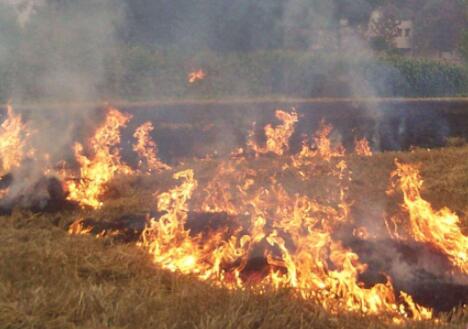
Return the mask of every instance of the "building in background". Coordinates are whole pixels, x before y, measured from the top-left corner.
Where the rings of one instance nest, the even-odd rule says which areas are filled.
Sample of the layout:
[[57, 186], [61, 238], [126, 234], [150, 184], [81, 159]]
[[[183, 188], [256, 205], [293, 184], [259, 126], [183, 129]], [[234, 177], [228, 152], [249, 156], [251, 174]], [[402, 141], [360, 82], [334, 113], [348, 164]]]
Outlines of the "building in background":
[[[414, 48], [414, 26], [413, 21], [408, 19], [406, 20], [399, 19], [395, 13], [385, 13], [379, 9], [372, 12], [368, 26], [367, 37], [370, 42], [375, 42], [377, 50], [384, 50], [393, 49], [403, 54], [412, 55]], [[380, 47], [378, 44], [380, 41]]]
[[[415, 56], [433, 59], [443, 60], [457, 63], [463, 61], [456, 47], [451, 47], [443, 46], [443, 39], [435, 37], [438, 31], [432, 31], [428, 34], [423, 35], [416, 32], [418, 21], [412, 19], [414, 15], [410, 13], [402, 14], [397, 7], [392, 7], [388, 8], [374, 10], [370, 16], [367, 32], [367, 39], [374, 50], [381, 51], [390, 51], [409, 56]], [[431, 39], [432, 43], [430, 46], [421, 47], [422, 42], [421, 37], [427, 38]], [[440, 40], [437, 42], [432, 40]]]
[[413, 37], [414, 33], [413, 28], [413, 20], [401, 20], [396, 28], [395, 35], [393, 39], [393, 46], [398, 50], [405, 53], [410, 53], [413, 48]]

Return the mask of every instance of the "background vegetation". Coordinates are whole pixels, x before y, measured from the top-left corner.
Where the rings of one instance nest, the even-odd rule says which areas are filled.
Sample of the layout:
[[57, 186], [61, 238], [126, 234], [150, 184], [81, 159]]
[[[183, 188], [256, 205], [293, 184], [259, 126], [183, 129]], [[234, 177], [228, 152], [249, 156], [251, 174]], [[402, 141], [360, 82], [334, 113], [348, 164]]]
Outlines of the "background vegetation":
[[[99, 93], [103, 98], [118, 99], [143, 100], [165, 98], [215, 98], [238, 97], [265, 97], [276, 95], [295, 97], [370, 97], [374, 96], [393, 97], [459, 96], [468, 93], [468, 70], [460, 65], [434, 60], [392, 56], [375, 57], [364, 55], [354, 57], [323, 52], [275, 51], [262, 51], [251, 53], [241, 53], [219, 54], [207, 51], [188, 55], [178, 49], [164, 50], [153, 49], [146, 47], [135, 46], [127, 47], [117, 56], [107, 58], [105, 62], [104, 78], [98, 86]], [[41, 98], [42, 85], [40, 81], [43, 75], [41, 67], [30, 61], [20, 58], [7, 67], [0, 67], [0, 99], [6, 100], [13, 95], [16, 67], [21, 67], [22, 75], [22, 100], [33, 100]], [[206, 73], [206, 78], [193, 84], [187, 83], [187, 73], [202, 68]]]
[[[92, 1], [52, 0], [39, 1], [27, 20], [16, 19], [17, 12], [21, 12], [21, 1], [14, 7], [3, 4], [15, 1], [4, 0], [0, 5], [0, 100], [27, 101], [48, 98], [72, 98], [76, 100], [104, 98], [146, 99], [184, 97], [210, 97], [283, 95], [293, 97], [388, 96], [418, 97], [433, 96], [455, 96], [467, 94], [468, 75], [461, 59], [468, 57], [468, 4], [466, 0], [252, 0], [226, 1], [214, 0], [186, 1], [122, 0], [96, 5]], [[401, 20], [411, 20], [414, 25], [411, 54], [395, 48], [392, 42]], [[188, 86], [187, 73], [201, 68], [207, 72], [207, 80]], [[383, 15], [375, 38], [369, 37], [371, 15], [376, 9]], [[343, 25], [353, 31], [351, 39], [343, 33]], [[455, 54], [458, 60], [445, 60], [443, 54]]]

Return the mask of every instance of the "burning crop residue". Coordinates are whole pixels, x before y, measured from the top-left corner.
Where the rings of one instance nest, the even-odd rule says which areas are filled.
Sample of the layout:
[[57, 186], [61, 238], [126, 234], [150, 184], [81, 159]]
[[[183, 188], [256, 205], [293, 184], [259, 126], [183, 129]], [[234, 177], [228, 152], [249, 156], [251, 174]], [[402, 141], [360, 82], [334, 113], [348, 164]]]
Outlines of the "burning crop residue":
[[0, 128], [0, 159], [1, 163], [0, 168], [1, 172], [0, 175], [4, 175], [20, 165], [25, 155], [26, 140], [30, 134], [28, 129], [22, 121], [21, 115], [14, 113], [12, 106], [8, 105], [7, 108], [7, 116]]
[[[414, 303], [410, 295], [395, 292], [390, 279], [367, 288], [359, 282], [359, 277], [366, 269], [366, 265], [361, 262], [358, 255], [334, 238], [338, 230], [349, 218], [349, 205], [345, 202], [346, 166], [342, 158], [343, 153], [334, 153], [329, 142], [324, 141], [330, 130], [322, 127], [321, 132], [317, 134], [317, 151], [306, 153], [311, 157], [323, 157], [317, 160], [328, 162], [334, 157], [339, 159], [328, 167], [331, 175], [338, 179], [338, 190], [335, 194], [336, 206], [298, 194], [291, 195], [275, 176], [262, 184], [256, 183], [256, 173], [250, 169], [245, 169], [245, 158], [221, 164], [204, 194], [206, 198], [202, 203], [202, 209], [191, 209], [188, 203], [198, 185], [191, 170], [177, 173], [173, 177], [181, 181], [177, 187], [157, 197], [158, 209], [165, 213], [162, 217], [153, 220], [143, 234], [141, 245], [151, 253], [155, 262], [167, 269], [193, 275], [229, 288], [253, 288], [257, 290], [291, 288], [302, 298], [316, 301], [331, 312], [360, 312], [371, 315], [392, 314], [396, 320], [400, 318], [429, 319], [432, 315], [430, 310]], [[189, 211], [212, 210], [227, 213], [242, 220], [234, 227], [219, 228], [207, 234], [192, 234], [186, 225]], [[272, 154], [282, 155], [291, 134], [291, 128], [297, 117], [279, 112], [278, 118], [286, 122], [278, 128], [268, 127], [266, 144]], [[303, 165], [292, 159], [287, 159], [288, 166]], [[267, 150], [254, 145], [255, 150]]]
[[187, 80], [189, 84], [193, 84], [197, 82], [201, 81], [205, 79], [206, 75], [205, 71], [201, 69], [199, 69], [195, 71], [189, 73], [187, 77]]
[[272, 125], [267, 125], [265, 128], [265, 134], [267, 138], [266, 145], [263, 147], [259, 146], [250, 138], [248, 142], [248, 145], [257, 155], [271, 153], [278, 155], [282, 155], [288, 150], [289, 146], [289, 139], [292, 135], [294, 131], [294, 127], [298, 120], [297, 112], [288, 113], [281, 110], [276, 111], [276, 117], [283, 123], [276, 127], [272, 127]]
[[[150, 254], [154, 263], [167, 270], [194, 276], [213, 285], [230, 289], [250, 289], [261, 294], [268, 290], [289, 289], [294, 297], [317, 303], [331, 313], [356, 313], [375, 316], [388, 315], [397, 323], [406, 319], [425, 320], [433, 318], [433, 311], [398, 283], [399, 278], [385, 268], [366, 262], [350, 241], [377, 245], [386, 240], [370, 232], [353, 218], [350, 186], [352, 179], [344, 147], [331, 140], [332, 126], [323, 121], [311, 140], [305, 139], [301, 150], [295, 155], [290, 150], [290, 141], [299, 118], [295, 111], [278, 110], [276, 114], [279, 124], [265, 126], [265, 143], [258, 143], [251, 134], [244, 149], [224, 159], [210, 160], [211, 165], [201, 170], [198, 163], [183, 165], [182, 169], [172, 172], [174, 187], [158, 188], [152, 206], [153, 212], [144, 216], [126, 219], [113, 223], [98, 223], [82, 217], [69, 227], [69, 234], [94, 234], [100, 237], [121, 237], [123, 241], [134, 241]], [[145, 178], [172, 169], [158, 158], [157, 144], [151, 137], [153, 123], [147, 122], [136, 128], [132, 150], [140, 159], [139, 168], [132, 168], [121, 159], [121, 132], [132, 118], [114, 108], [108, 108], [106, 117], [86, 144], [76, 143], [74, 148], [76, 160], [75, 168], [71, 163], [61, 174], [67, 197], [88, 210], [103, 208], [106, 201], [105, 193], [114, 177], [141, 175]], [[391, 178], [393, 190], [401, 190], [403, 197], [402, 211], [393, 216], [382, 215], [389, 232], [385, 238], [395, 244], [408, 243], [405, 247], [433, 250], [449, 262], [444, 279], [461, 278], [466, 281], [468, 239], [462, 232], [457, 215], [446, 208], [436, 212], [420, 195], [422, 180], [414, 166], [396, 162], [396, 169]], [[2, 132], [12, 134], [15, 145], [24, 145], [25, 127], [9, 108]], [[371, 158], [372, 152], [367, 139], [356, 140], [355, 154]], [[306, 184], [312, 182], [324, 188], [318, 196], [308, 192]], [[10, 161], [9, 167], [3, 166], [4, 171], [20, 165], [22, 154], [11, 152], [17, 161]], [[365, 279], [371, 271], [378, 273], [378, 279]], [[372, 255], [379, 255], [379, 248], [371, 248]]]
[[293, 164], [299, 168], [308, 166], [313, 165], [314, 161], [313, 160], [318, 158], [328, 162], [335, 158], [339, 158], [343, 157], [345, 153], [343, 148], [340, 144], [336, 145], [332, 145], [330, 138], [330, 134], [333, 129], [331, 125], [326, 123], [322, 121], [319, 129], [314, 136], [312, 146], [306, 141], [304, 141], [301, 150], [297, 155], [293, 156]]
[[395, 229], [389, 231], [396, 239], [403, 239], [405, 234], [410, 239], [429, 244], [442, 252], [447, 256], [454, 266], [464, 273], [468, 275], [468, 237], [461, 232], [459, 217], [447, 207], [437, 211], [432, 208], [431, 204], [422, 198], [420, 191], [423, 183], [418, 170], [413, 166], [396, 161], [397, 168], [392, 175], [394, 179], [394, 187], [397, 186], [403, 191], [404, 203], [403, 207], [409, 216], [409, 220], [407, 232], [399, 233], [399, 226], [395, 223], [399, 220], [394, 217], [391, 221]]
[[363, 139], [356, 139], [355, 142], [355, 152], [358, 156], [369, 157], [373, 155], [372, 150], [369, 144], [369, 141], [365, 138], [361, 138]]
[[69, 191], [69, 199], [80, 202], [78, 203], [95, 208], [101, 207], [102, 203], [99, 198], [105, 190], [105, 186], [117, 173], [130, 174], [133, 169], [121, 163], [118, 145], [120, 142], [120, 136], [119, 132], [120, 128], [124, 127], [131, 117], [123, 114], [115, 109], [110, 108], [108, 114], [104, 123], [99, 127], [94, 136], [89, 142], [92, 153], [92, 157], [84, 156], [84, 148], [82, 144], [76, 143], [74, 148], [76, 159], [80, 166], [80, 175], [78, 179], [68, 180], [67, 187]]
[[[341, 221], [345, 212], [322, 205], [304, 196], [288, 196], [280, 185], [273, 185], [271, 189], [263, 189], [251, 196], [245, 191], [246, 199], [242, 200], [243, 206], [237, 211], [247, 213], [249, 224], [234, 230], [229, 235], [227, 231], [219, 230], [206, 237], [201, 235], [191, 236], [190, 231], [185, 228], [189, 209], [187, 203], [197, 185], [192, 171], [179, 172], [173, 177], [184, 180], [179, 186], [158, 198], [158, 208], [166, 212], [159, 220], [153, 220], [150, 226], [145, 230], [142, 244], [153, 256], [155, 262], [168, 269], [186, 274], [194, 274], [204, 280], [208, 280], [230, 288], [256, 287], [259, 291], [268, 288], [292, 288], [301, 297], [318, 301], [328, 310], [335, 313], [345, 311], [376, 315], [385, 313], [392, 314], [397, 318], [410, 316], [415, 319], [427, 319], [431, 317], [431, 311], [415, 304], [409, 295], [403, 293], [398, 297], [393, 289], [390, 281], [365, 288], [358, 281], [359, 274], [365, 271], [366, 266], [359, 261], [359, 257], [332, 237], [336, 221]], [[262, 261], [256, 270], [252, 260], [258, 256]]]
[[133, 150], [139, 155], [140, 159], [139, 166], [149, 173], [154, 172], [152, 171], [158, 172], [158, 171], [170, 169], [168, 165], [159, 160], [157, 152], [157, 147], [156, 143], [152, 140], [150, 134], [154, 129], [154, 128], [151, 122], [146, 122], [137, 128], [133, 136], [137, 141], [133, 146]]

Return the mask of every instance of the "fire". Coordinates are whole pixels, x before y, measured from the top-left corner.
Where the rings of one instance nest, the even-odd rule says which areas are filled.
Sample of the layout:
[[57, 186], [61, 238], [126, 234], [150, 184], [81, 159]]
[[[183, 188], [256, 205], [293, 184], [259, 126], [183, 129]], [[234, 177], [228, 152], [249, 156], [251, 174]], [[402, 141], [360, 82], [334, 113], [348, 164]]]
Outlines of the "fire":
[[90, 227], [86, 227], [83, 225], [83, 221], [81, 218], [76, 220], [69, 226], [68, 231], [68, 233], [72, 235], [86, 235], [91, 233], [92, 232], [92, 228]]
[[206, 76], [206, 73], [201, 69], [194, 71], [189, 73], [187, 79], [190, 84], [192, 84], [198, 81], [204, 80]]
[[[200, 188], [194, 169], [186, 169], [173, 175], [178, 184], [171, 189], [155, 196], [159, 218], [153, 218], [143, 232], [138, 245], [148, 251], [155, 263], [167, 270], [193, 276], [218, 286], [230, 289], [251, 289], [259, 293], [284, 288], [291, 290], [296, 297], [318, 303], [331, 313], [356, 312], [368, 315], [390, 315], [397, 323], [405, 319], [424, 320], [432, 318], [432, 311], [415, 303], [410, 295], [395, 289], [390, 278], [366, 287], [361, 278], [368, 268], [356, 253], [337, 239], [343, 227], [353, 223], [347, 185], [351, 179], [342, 145], [331, 141], [332, 126], [322, 122], [310, 145], [306, 142], [298, 154], [289, 154], [289, 142], [298, 119], [297, 113], [278, 110], [275, 115], [281, 122], [278, 126], [267, 125], [265, 129], [266, 143], [261, 147], [250, 138], [247, 145], [256, 155], [256, 159], [246, 159], [243, 151], [236, 152], [230, 159], [223, 160], [210, 175], [210, 180]], [[468, 274], [468, 238], [461, 233], [458, 216], [446, 208], [436, 212], [420, 195], [422, 180], [414, 166], [397, 163], [397, 170], [392, 174], [394, 185], [402, 189], [405, 203], [404, 207], [409, 215], [407, 238], [430, 244], [448, 256], [453, 265]], [[90, 141], [91, 157], [83, 156], [83, 145], [77, 144], [75, 148], [77, 160], [81, 166], [79, 182], [69, 181], [70, 198], [90, 207], [99, 208], [106, 185], [117, 173], [131, 174], [132, 170], [121, 162], [117, 146], [120, 141], [119, 130], [126, 125], [130, 117], [110, 108], [107, 118]], [[149, 172], [170, 168], [158, 159], [156, 143], [149, 137], [153, 127], [149, 122], [139, 126], [134, 135], [137, 141], [133, 147]], [[326, 199], [313, 197], [306, 191], [294, 191], [282, 178], [294, 172], [299, 174], [303, 180], [315, 180], [318, 176], [317, 172], [337, 182], [332, 189], [326, 189]], [[200, 229], [197, 214], [220, 216], [216, 223]], [[356, 153], [363, 156], [373, 155], [368, 142], [363, 139], [356, 141]], [[92, 230], [79, 220], [70, 227], [70, 234], [88, 234]], [[373, 239], [365, 227], [355, 227], [352, 234], [362, 240]], [[404, 239], [396, 229], [392, 234], [393, 238]], [[265, 171], [261, 165], [267, 161], [272, 166]]]
[[153, 220], [151, 225], [143, 234], [143, 244], [147, 246], [155, 261], [160, 264], [165, 268], [173, 271], [178, 270], [184, 273], [189, 273], [195, 270], [199, 259], [201, 255], [195, 246], [195, 242], [193, 242], [189, 236], [189, 232], [183, 228], [187, 220], [187, 201], [192, 195], [197, 183], [194, 179], [194, 174], [192, 170], [188, 170], [174, 175], [174, 178], [183, 180], [181, 185], [166, 193], [161, 194], [158, 198], [158, 210], [168, 212], [157, 221]]
[[20, 115], [14, 113], [12, 106], [8, 105], [7, 108], [7, 117], [0, 127], [0, 175], [4, 175], [8, 173], [13, 169], [19, 166], [22, 161], [26, 151], [26, 139], [29, 135], [26, 125], [23, 123]]
[[[190, 209], [189, 203], [198, 185], [191, 169], [176, 174], [173, 178], [181, 180], [180, 185], [157, 197], [158, 210], [166, 213], [158, 220], [154, 219], [144, 233], [141, 245], [149, 251], [156, 263], [169, 270], [192, 275], [228, 288], [244, 288], [248, 286], [256, 290], [290, 288], [300, 297], [317, 301], [326, 309], [335, 313], [346, 311], [377, 315], [387, 312], [398, 318], [411, 316], [416, 319], [429, 319], [432, 311], [416, 305], [407, 294], [397, 298], [390, 281], [365, 288], [358, 281], [359, 274], [365, 271], [366, 265], [361, 263], [358, 256], [333, 238], [333, 231], [348, 213], [340, 207], [333, 207], [322, 204], [303, 195], [289, 195], [281, 184], [274, 179], [266, 186], [253, 190], [251, 183], [238, 185], [235, 189], [240, 192], [236, 197], [245, 196], [237, 202], [236, 216], [244, 216], [246, 222], [234, 229], [219, 229], [207, 235], [193, 234], [186, 228]], [[264, 258], [265, 264], [255, 273], [251, 273], [252, 260], [260, 256]], [[224, 209], [221, 203], [216, 209]]]
[[80, 166], [80, 177], [76, 180], [72, 179], [67, 181], [67, 186], [69, 193], [68, 199], [79, 202], [83, 206], [88, 206], [94, 208], [98, 208], [102, 206], [100, 198], [106, 189], [106, 185], [117, 173], [128, 174], [132, 174], [132, 169], [122, 163], [118, 146], [120, 142], [120, 129], [126, 125], [131, 116], [121, 113], [117, 109], [109, 107], [106, 118], [102, 125], [96, 130], [95, 134], [89, 142], [92, 155], [89, 157], [84, 154], [84, 148], [82, 144], [77, 143], [74, 148], [76, 160]]
[[356, 139], [355, 142], [355, 152], [358, 156], [369, 157], [373, 155], [372, 148], [371, 150], [368, 140], [365, 138], [361, 138], [363, 139]]
[[[409, 216], [409, 227], [406, 233], [408, 237], [417, 241], [430, 244], [448, 256], [453, 265], [460, 269], [463, 273], [468, 274], [468, 237], [463, 234], [460, 227], [460, 220], [458, 216], [448, 208], [443, 208], [437, 211], [432, 208], [431, 204], [422, 198], [421, 194], [421, 190], [423, 183], [418, 170], [415, 166], [408, 164], [404, 164], [396, 161], [397, 168], [392, 174], [394, 188], [398, 186], [402, 190], [404, 199], [404, 208], [407, 212]], [[402, 239], [403, 237], [396, 231], [390, 231], [390, 234], [396, 238]], [[391, 222], [396, 223], [397, 219], [393, 218]]]
[[170, 167], [158, 159], [157, 150], [157, 146], [153, 139], [151, 138], [150, 134], [154, 129], [154, 128], [151, 122], [146, 122], [137, 128], [133, 136], [136, 138], [137, 142], [133, 146], [133, 150], [138, 154], [141, 159], [139, 163], [140, 167], [144, 167], [149, 172], [165, 170], [170, 169]]
[[328, 162], [334, 158], [339, 158], [344, 157], [345, 153], [344, 149], [341, 144], [333, 145], [330, 139], [330, 135], [334, 127], [324, 121], [321, 121], [319, 129], [316, 133], [314, 139], [313, 147], [308, 145], [307, 141], [304, 141], [302, 148], [299, 154], [295, 155], [293, 158], [293, 164], [297, 167], [306, 166], [311, 164], [315, 158], [320, 158]]
[[298, 114], [294, 111], [290, 113], [280, 110], [276, 110], [276, 118], [283, 123], [274, 128], [270, 125], [265, 126], [266, 145], [263, 147], [259, 146], [250, 138], [248, 142], [248, 146], [258, 155], [261, 154], [272, 153], [278, 155], [283, 155], [289, 148], [289, 140], [294, 132], [295, 125], [298, 121]]
[[[166, 269], [192, 275], [230, 289], [248, 287], [260, 292], [270, 289], [290, 288], [298, 297], [317, 302], [332, 313], [347, 312], [359, 312], [369, 315], [391, 314], [396, 320], [410, 317], [414, 319], [431, 319], [432, 311], [414, 303], [410, 296], [404, 293], [399, 294], [394, 290], [391, 280], [365, 288], [358, 278], [368, 267], [360, 261], [358, 255], [335, 240], [334, 235], [342, 224], [351, 220], [346, 197], [347, 166], [342, 158], [330, 167], [331, 175], [339, 180], [336, 203], [321, 202], [301, 193], [290, 193], [275, 175], [260, 180], [258, 171], [248, 168], [245, 158], [223, 161], [202, 193], [202, 202], [191, 200], [196, 197], [198, 183], [191, 169], [174, 174], [174, 178], [180, 181], [179, 185], [157, 197], [157, 208], [165, 214], [161, 218], [152, 220], [142, 236], [141, 246], [147, 249], [155, 262]], [[269, 152], [282, 156], [286, 150], [297, 116], [278, 111], [276, 116], [284, 122], [278, 128], [266, 127], [267, 143], [264, 148], [256, 147], [257, 155]], [[219, 227], [204, 233], [193, 233], [189, 227], [190, 214], [199, 211], [222, 212], [233, 218], [233, 226]], [[317, 161], [330, 162], [332, 158], [343, 155], [342, 147], [333, 148], [328, 138], [332, 126], [323, 125], [315, 140], [318, 149], [313, 153]], [[289, 160], [293, 164], [295, 159], [293, 155]], [[191, 205], [200, 204], [199, 208]]]
[[[258, 293], [285, 288], [290, 290], [295, 297], [318, 303], [331, 313], [350, 312], [368, 315], [389, 315], [397, 322], [407, 319], [424, 320], [432, 318], [432, 311], [414, 302], [411, 296], [394, 288], [390, 277], [368, 286], [361, 280], [362, 274], [366, 274], [367, 266], [356, 253], [338, 238], [343, 232], [343, 227], [351, 227], [353, 235], [361, 240], [370, 240], [374, 238], [365, 227], [354, 227], [348, 191], [351, 173], [346, 162], [344, 147], [330, 138], [332, 126], [322, 121], [310, 145], [306, 140], [299, 154], [290, 154], [289, 143], [299, 118], [295, 111], [287, 112], [278, 109], [275, 116], [281, 123], [275, 126], [267, 125], [264, 130], [266, 141], [264, 146], [259, 146], [251, 137], [246, 144], [257, 156], [253, 159], [245, 159], [243, 149], [233, 153], [231, 159], [221, 160], [215, 171], [210, 173], [210, 179], [200, 190], [194, 169], [185, 169], [172, 176], [179, 184], [166, 192], [156, 195], [156, 207], [161, 217], [151, 219], [141, 235], [138, 245], [148, 251], [155, 263], [168, 270], [190, 275], [228, 289], [251, 289]], [[403, 193], [403, 208], [405, 216], [395, 216], [386, 222], [392, 237], [396, 239], [410, 239], [427, 244], [445, 254], [455, 270], [468, 275], [468, 237], [463, 234], [458, 216], [447, 208], [436, 210], [420, 195], [423, 182], [416, 167], [396, 161], [396, 169], [391, 176], [394, 190], [397, 186]], [[131, 175], [134, 171], [122, 162], [119, 149], [121, 129], [127, 125], [131, 117], [109, 106], [104, 120], [86, 146], [77, 143], [74, 147], [76, 161], [80, 167], [78, 179], [66, 179], [68, 199], [79, 202], [82, 207], [100, 208], [109, 182], [118, 174]], [[20, 118], [8, 105], [6, 119], [0, 127], [0, 153], [2, 175], [19, 166], [26, 155], [26, 142], [30, 132]], [[171, 168], [158, 159], [158, 147], [150, 135], [154, 128], [149, 121], [135, 129], [133, 150], [141, 157], [140, 168], [150, 173]], [[292, 188], [285, 177], [299, 174], [301, 179], [320, 183], [317, 173], [334, 181], [333, 188], [324, 189], [326, 197], [313, 197], [308, 191]], [[88, 220], [79, 219], [69, 226], [69, 234], [92, 234], [93, 229]], [[356, 140], [355, 151], [359, 156], [373, 156], [367, 139]], [[119, 236], [118, 228], [110, 228], [98, 233], [98, 237]], [[206, 217], [215, 216], [215, 223], [194, 223], [200, 214]], [[45, 173], [54, 173], [52, 166]]]

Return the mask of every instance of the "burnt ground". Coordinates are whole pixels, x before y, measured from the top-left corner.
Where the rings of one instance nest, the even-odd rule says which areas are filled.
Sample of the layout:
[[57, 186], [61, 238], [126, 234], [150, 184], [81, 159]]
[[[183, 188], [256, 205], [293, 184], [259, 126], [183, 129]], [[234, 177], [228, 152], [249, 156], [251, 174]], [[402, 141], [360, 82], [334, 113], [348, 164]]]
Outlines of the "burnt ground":
[[[382, 151], [408, 150], [412, 147], [432, 148], [445, 146], [449, 139], [468, 139], [468, 98], [387, 98], [365, 99], [329, 98], [319, 99], [277, 99], [225, 100], [197, 100], [154, 102], [112, 102], [114, 106], [133, 115], [133, 119], [123, 132], [124, 152], [127, 161], [134, 162], [134, 155], [131, 150], [132, 135], [136, 127], [146, 121], [152, 121], [156, 129], [151, 136], [157, 141], [163, 161], [175, 163], [181, 159], [187, 159], [214, 154], [224, 155], [236, 148], [243, 146], [250, 130], [255, 129], [257, 137], [261, 140], [264, 125], [277, 122], [274, 116], [275, 109], [289, 110], [293, 108], [298, 112], [300, 119], [291, 141], [292, 150], [296, 151], [300, 146], [305, 136], [311, 136], [318, 128], [321, 120], [325, 120], [335, 127], [333, 138], [341, 141], [348, 149], [352, 149], [354, 138], [366, 137], [375, 149]], [[41, 116], [50, 116], [50, 121], [61, 120], [59, 124], [49, 127], [51, 133], [63, 125], [66, 119], [55, 114], [66, 106], [72, 111], [84, 111], [93, 108], [96, 114], [94, 120], [85, 120], [81, 117], [82, 122], [74, 122], [79, 129], [75, 130], [76, 140], [86, 139], [86, 132], [92, 129], [103, 115], [103, 107], [93, 105], [69, 104], [63, 105], [15, 105], [15, 111], [21, 112], [26, 120], [41, 111]], [[59, 130], [55, 134], [59, 136], [64, 132]]]

